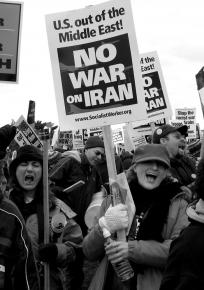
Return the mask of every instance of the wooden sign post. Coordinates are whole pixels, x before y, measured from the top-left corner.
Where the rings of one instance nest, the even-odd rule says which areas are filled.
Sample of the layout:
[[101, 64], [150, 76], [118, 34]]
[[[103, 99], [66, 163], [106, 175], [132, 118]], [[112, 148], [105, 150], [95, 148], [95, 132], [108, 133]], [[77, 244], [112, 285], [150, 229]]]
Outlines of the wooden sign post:
[[[49, 197], [48, 178], [48, 151], [50, 144], [49, 137], [49, 129], [45, 129], [43, 135], [42, 133], [41, 138], [43, 142], [43, 203], [44, 223], [44, 244], [50, 243], [49, 242]], [[49, 265], [48, 263], [44, 263], [44, 289], [50, 289], [50, 272]]]
[[[122, 202], [121, 199], [120, 190], [119, 186], [117, 182], [117, 174], [115, 160], [114, 150], [112, 136], [111, 125], [106, 125], [108, 126], [103, 126], [103, 133], [104, 139], [105, 151], [107, 163], [108, 172], [109, 176], [109, 184], [111, 193], [112, 203], [113, 206], [118, 204]], [[125, 230], [122, 230], [117, 232], [117, 239], [121, 241], [126, 241], [126, 237]]]

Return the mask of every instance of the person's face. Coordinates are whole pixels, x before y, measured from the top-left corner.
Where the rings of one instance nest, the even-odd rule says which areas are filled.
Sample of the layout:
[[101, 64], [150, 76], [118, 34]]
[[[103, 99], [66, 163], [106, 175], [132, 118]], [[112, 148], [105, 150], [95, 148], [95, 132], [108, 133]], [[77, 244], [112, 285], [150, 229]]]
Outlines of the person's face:
[[162, 162], [158, 161], [154, 160], [156, 161], [148, 161], [136, 164], [135, 163], [134, 170], [137, 176], [139, 184], [144, 188], [148, 190], [152, 190], [158, 187], [167, 175], [167, 168]]
[[34, 190], [37, 186], [42, 176], [42, 168], [41, 164], [37, 161], [24, 161], [26, 162], [21, 162], [18, 166], [16, 170], [16, 177], [19, 184], [24, 190], [29, 191]]
[[183, 150], [185, 150], [187, 146], [187, 141], [185, 136], [183, 135], [182, 134], [180, 140], [179, 144], [179, 148]]
[[105, 153], [105, 152], [104, 148], [100, 147], [95, 147], [97, 148], [90, 148], [85, 150], [85, 153], [88, 160], [90, 164], [94, 166], [95, 165], [99, 163], [100, 163], [100, 162], [103, 157]]
[[167, 149], [171, 158], [175, 157], [178, 153], [179, 151], [179, 147], [182, 136], [180, 132], [176, 131], [167, 135], [166, 137], [161, 139], [161, 143], [166, 146]]

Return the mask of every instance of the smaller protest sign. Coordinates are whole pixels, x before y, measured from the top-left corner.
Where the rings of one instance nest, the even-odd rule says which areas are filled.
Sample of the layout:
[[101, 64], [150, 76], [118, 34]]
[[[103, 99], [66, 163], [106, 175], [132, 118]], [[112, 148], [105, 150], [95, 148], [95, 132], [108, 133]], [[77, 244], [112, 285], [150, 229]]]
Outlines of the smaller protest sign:
[[18, 128], [17, 129], [16, 135], [14, 139], [16, 142], [20, 147], [25, 145], [27, 144], [35, 146], [41, 149], [43, 148], [43, 145], [39, 138], [35, 132], [32, 128], [27, 122], [23, 116], [21, 116], [14, 125]]
[[172, 112], [170, 104], [168, 97], [164, 80], [158, 56], [156, 51], [151, 52], [140, 54], [140, 61], [142, 77], [143, 81], [144, 95], [146, 107], [147, 115], [150, 123], [162, 118], [172, 117]]
[[58, 138], [58, 142], [57, 142], [59, 147], [64, 149], [67, 150], [72, 150], [73, 148], [73, 134], [71, 130], [67, 131], [60, 131], [59, 134]]
[[134, 145], [135, 149], [139, 146], [143, 144], [146, 144], [147, 142], [146, 138], [144, 137], [146, 136], [137, 136], [139, 137], [134, 137], [133, 136], [132, 141]]
[[1, 1], [0, 4], [0, 62], [0, 81], [11, 82], [17, 82], [18, 80], [19, 49], [21, 29], [21, 25], [22, 3], [15, 2], [7, 2]]
[[181, 121], [183, 124], [188, 126], [188, 139], [195, 138], [196, 138], [196, 110], [195, 108], [191, 109], [185, 108], [183, 109], [176, 109], [175, 112], [176, 121]]
[[78, 129], [80, 130], [73, 131], [73, 149], [75, 150], [79, 149], [83, 149], [84, 147], [83, 139], [83, 135], [82, 130]]
[[203, 115], [204, 117], [204, 67], [202, 67], [198, 73], [196, 75], [197, 88], [198, 90], [200, 99], [201, 107]]
[[[133, 122], [132, 124], [132, 128], [133, 136], [150, 135], [152, 135], [152, 129], [150, 123], [147, 123], [143, 125], [139, 125], [139, 127], [137, 122]], [[161, 119], [154, 122], [154, 127], [157, 128], [161, 126], [166, 124], [166, 119], [164, 118]]]
[[132, 136], [131, 130], [132, 131], [131, 125], [132, 124], [128, 123], [123, 127], [124, 137], [124, 147], [125, 151], [129, 151], [130, 152], [135, 149], [134, 146], [132, 139], [131, 135]]
[[30, 100], [29, 103], [27, 118], [27, 120], [28, 124], [32, 126], [33, 127], [34, 127], [35, 119], [35, 101]]
[[119, 143], [123, 143], [124, 142], [123, 129], [121, 128], [114, 128], [116, 129], [112, 129], [113, 143], [115, 144]]
[[89, 131], [89, 136], [99, 136], [99, 137], [103, 135], [103, 132], [101, 127], [94, 127], [96, 128], [91, 128], [87, 131]]

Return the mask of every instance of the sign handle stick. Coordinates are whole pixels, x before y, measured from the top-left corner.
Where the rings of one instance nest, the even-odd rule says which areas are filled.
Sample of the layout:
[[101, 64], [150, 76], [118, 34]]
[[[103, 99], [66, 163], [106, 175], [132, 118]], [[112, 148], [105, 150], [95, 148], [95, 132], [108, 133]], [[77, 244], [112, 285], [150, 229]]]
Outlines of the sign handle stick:
[[[42, 134], [43, 146], [43, 203], [44, 223], [44, 242], [45, 244], [49, 243], [49, 198], [48, 179], [48, 151], [50, 142], [49, 141], [49, 131], [45, 130], [43, 136]], [[44, 263], [44, 289], [50, 289], [50, 272], [49, 265], [48, 263]]]
[[[111, 192], [112, 200], [112, 204], [113, 206], [121, 202], [121, 200], [120, 191], [116, 181], [117, 181], [117, 174], [115, 160], [114, 152], [113, 147], [112, 133], [110, 125], [106, 125], [108, 126], [103, 126], [103, 130], [104, 142], [105, 148], [106, 160], [108, 160], [107, 165], [109, 177], [109, 181]], [[117, 239], [121, 241], [126, 241], [126, 235], [124, 230], [122, 230], [117, 232]]]
[[150, 122], [150, 123], [152, 134], [152, 136], [154, 132], [156, 127], [154, 122]]

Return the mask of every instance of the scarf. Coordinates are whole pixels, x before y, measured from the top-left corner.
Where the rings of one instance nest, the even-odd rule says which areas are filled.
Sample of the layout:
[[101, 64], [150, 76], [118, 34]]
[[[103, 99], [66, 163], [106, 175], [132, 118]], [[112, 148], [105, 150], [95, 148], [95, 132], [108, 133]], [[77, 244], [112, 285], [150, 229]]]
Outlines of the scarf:
[[172, 182], [165, 180], [157, 188], [152, 190], [148, 190], [144, 188], [138, 183], [137, 179], [133, 179], [129, 184], [133, 199], [135, 203], [136, 209], [136, 215], [131, 228], [130, 233], [130, 239], [135, 239], [136, 220], [136, 216], [141, 215], [139, 214], [144, 213], [144, 217], [141, 221], [139, 229], [137, 235], [137, 240], [155, 240], [159, 242], [163, 241], [162, 233], [164, 224], [166, 222], [170, 204], [171, 200], [178, 192], [178, 187], [173, 184]]

